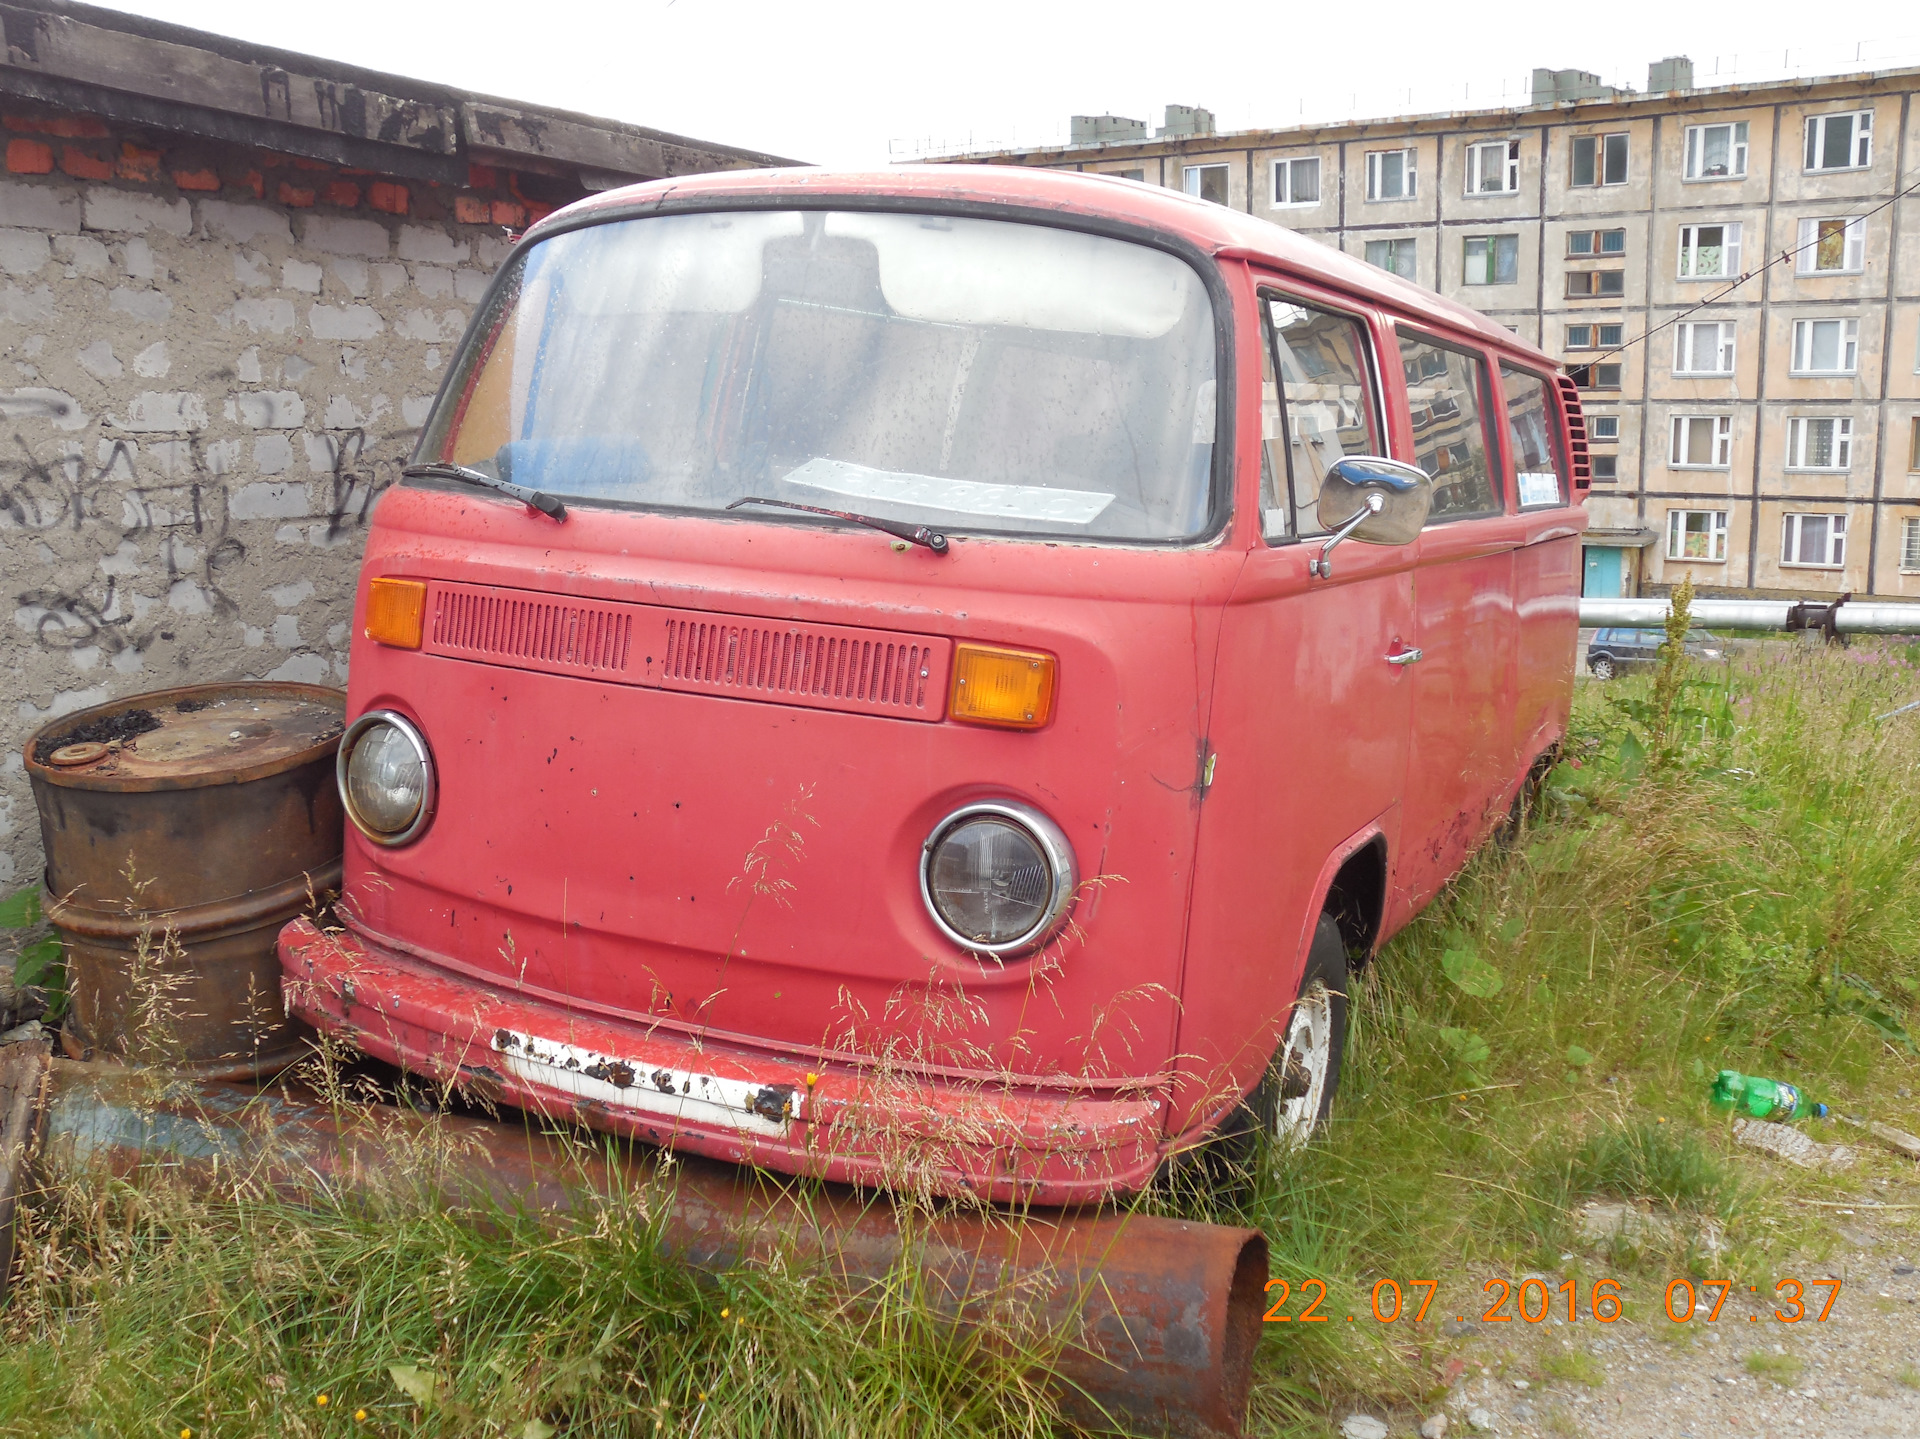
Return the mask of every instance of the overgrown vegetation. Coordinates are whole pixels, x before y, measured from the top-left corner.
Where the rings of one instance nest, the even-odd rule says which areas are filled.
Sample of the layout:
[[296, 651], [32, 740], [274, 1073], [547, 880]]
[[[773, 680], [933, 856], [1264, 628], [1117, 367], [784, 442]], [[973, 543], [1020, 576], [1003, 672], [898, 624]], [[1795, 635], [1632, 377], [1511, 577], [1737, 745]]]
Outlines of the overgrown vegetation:
[[[1765, 644], [1727, 665], [1686, 661], [1676, 645], [1656, 675], [1580, 686], [1571, 738], [1546, 782], [1534, 819], [1511, 848], [1483, 852], [1455, 886], [1386, 948], [1356, 987], [1341, 1095], [1326, 1141], [1275, 1159], [1243, 1213], [1270, 1234], [1275, 1276], [1325, 1280], [1331, 1313], [1367, 1317], [1376, 1281], [1441, 1280], [1431, 1320], [1482, 1316], [1487, 1278], [1538, 1270], [1591, 1283], [1619, 1277], [1629, 1322], [1658, 1323], [1666, 1278], [1687, 1272], [1771, 1279], [1795, 1247], [1820, 1229], [1791, 1198], [1841, 1182], [1768, 1165], [1733, 1145], [1727, 1120], [1704, 1103], [1714, 1072], [1727, 1067], [1789, 1081], [1846, 1113], [1913, 1125], [1895, 1092], [1920, 1080], [1910, 1029], [1920, 969], [1920, 712], [1875, 719], [1920, 695], [1920, 671], [1908, 646]], [[1417, 1402], [1435, 1389], [1439, 1324], [1271, 1325], [1264, 1419], [1279, 1430], [1355, 1393]], [[1635, 1251], [1582, 1238], [1577, 1211], [1597, 1198], [1635, 1202], [1667, 1219]], [[1694, 1241], [1709, 1225], [1723, 1230], [1729, 1248], [1717, 1257]], [[1837, 1126], [1814, 1124], [1815, 1138], [1844, 1139]]]
[[[1328, 1135], [1302, 1151], [1264, 1156], [1246, 1191], [1225, 1201], [1158, 1195], [1150, 1202], [1265, 1228], [1276, 1278], [1324, 1280], [1333, 1322], [1266, 1325], [1252, 1433], [1323, 1432], [1328, 1408], [1354, 1393], [1413, 1402], [1435, 1390], [1446, 1321], [1486, 1309], [1485, 1279], [1538, 1270], [1581, 1283], [1618, 1278], [1629, 1321], [1655, 1322], [1669, 1274], [1771, 1275], [1809, 1229], [1779, 1185], [1834, 1186], [1839, 1180], [1781, 1173], [1731, 1146], [1726, 1121], [1703, 1104], [1711, 1076], [1723, 1066], [1791, 1081], [1853, 1114], [1901, 1119], [1885, 1100], [1920, 1075], [1909, 1030], [1920, 965], [1920, 713], [1874, 719], [1920, 694], [1920, 669], [1907, 649], [1773, 644], [1727, 667], [1673, 659], [1660, 676], [1580, 686], [1573, 735], [1515, 843], [1482, 854], [1456, 885], [1390, 945], [1355, 989], [1343, 1088]], [[142, 1200], [111, 1186], [34, 1207], [15, 1298], [0, 1321], [0, 1435], [268, 1435], [1042, 1435], [1057, 1429], [1040, 1383], [1049, 1337], [1009, 1331], [955, 1336], [931, 1319], [906, 1272], [873, 1304], [851, 1309], [803, 1273], [766, 1268], [705, 1282], [656, 1255], [644, 1195], [626, 1195], [559, 1235], [505, 1217], [486, 1235], [423, 1204], [298, 1213], [265, 1201]], [[1583, 1238], [1577, 1211], [1594, 1198], [1657, 1208], [1673, 1225], [1635, 1250]], [[1604, 1381], [1592, 1355], [1571, 1347], [1547, 1371], [1585, 1385]], [[1396, 1280], [1408, 1303], [1395, 1324], [1368, 1313], [1378, 1281]], [[1718, 1225], [1730, 1247], [1712, 1260], [1689, 1238], [1693, 1223]], [[1441, 1283], [1425, 1322], [1411, 1320], [1424, 1279]]]

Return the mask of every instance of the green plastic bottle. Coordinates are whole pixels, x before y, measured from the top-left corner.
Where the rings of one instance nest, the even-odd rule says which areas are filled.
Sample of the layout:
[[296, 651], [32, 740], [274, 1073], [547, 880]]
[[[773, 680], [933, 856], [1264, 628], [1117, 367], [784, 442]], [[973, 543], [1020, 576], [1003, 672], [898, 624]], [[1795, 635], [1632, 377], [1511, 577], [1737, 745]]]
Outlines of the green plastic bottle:
[[1754, 1118], [1781, 1121], [1827, 1117], [1828, 1106], [1807, 1100], [1795, 1086], [1759, 1077], [1745, 1076], [1733, 1070], [1721, 1070], [1712, 1085], [1710, 1101], [1717, 1108], [1743, 1111]]

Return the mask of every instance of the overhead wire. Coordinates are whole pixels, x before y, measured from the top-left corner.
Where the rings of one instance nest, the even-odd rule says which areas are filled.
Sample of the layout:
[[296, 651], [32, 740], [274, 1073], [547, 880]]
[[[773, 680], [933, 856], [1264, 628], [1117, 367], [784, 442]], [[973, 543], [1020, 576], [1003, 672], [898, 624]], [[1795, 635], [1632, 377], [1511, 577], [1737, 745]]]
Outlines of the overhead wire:
[[[1770, 259], [1752, 271], [1743, 273], [1719, 291], [1699, 301], [1639, 335], [1618, 345], [1591, 359], [1583, 359], [1575, 368], [1588, 368], [1625, 351], [1684, 321], [1687, 317], [1724, 299], [1745, 284], [1763, 274], [1774, 266], [1794, 260], [1804, 251], [1817, 247], [1821, 242], [1817, 234], [1814, 239], [1803, 242]], [[1920, 191], [1920, 178], [1910, 185], [1898, 190], [1871, 208], [1857, 214], [1846, 214], [1831, 217], [1848, 221], [1863, 220]]]

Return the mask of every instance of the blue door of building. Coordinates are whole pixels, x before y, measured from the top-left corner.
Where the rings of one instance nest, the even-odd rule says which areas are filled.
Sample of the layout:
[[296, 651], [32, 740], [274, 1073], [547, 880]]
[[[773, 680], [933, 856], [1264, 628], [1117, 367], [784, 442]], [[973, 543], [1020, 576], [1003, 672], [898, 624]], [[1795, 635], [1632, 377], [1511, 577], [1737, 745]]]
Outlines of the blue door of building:
[[1584, 562], [1582, 596], [1593, 598], [1617, 598], [1623, 596], [1623, 551], [1616, 547], [1588, 546], [1583, 548]]

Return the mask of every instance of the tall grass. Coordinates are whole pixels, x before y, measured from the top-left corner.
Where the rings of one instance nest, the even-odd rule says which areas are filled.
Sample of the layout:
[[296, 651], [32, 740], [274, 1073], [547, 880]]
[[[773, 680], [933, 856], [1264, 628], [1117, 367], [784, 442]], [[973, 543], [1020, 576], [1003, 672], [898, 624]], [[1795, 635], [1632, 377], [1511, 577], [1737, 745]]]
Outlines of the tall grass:
[[[1724, 1121], [1702, 1104], [1712, 1073], [1726, 1066], [1792, 1081], [1852, 1111], [1895, 1117], [1884, 1098], [1920, 1076], [1908, 1032], [1920, 968], [1920, 714], [1873, 719], [1920, 693], [1920, 673], [1903, 650], [1767, 645], [1747, 661], [1580, 688], [1572, 735], [1531, 820], [1508, 848], [1491, 850], [1378, 957], [1354, 991], [1345, 1076], [1329, 1133], [1303, 1150], [1261, 1156], [1249, 1186], [1228, 1194], [1160, 1193], [1148, 1203], [1264, 1227], [1277, 1279], [1324, 1281], [1333, 1322], [1266, 1325], [1252, 1432], [1323, 1428], [1327, 1405], [1353, 1394], [1411, 1400], [1430, 1390], [1438, 1321], [1482, 1310], [1481, 1281], [1531, 1268], [1624, 1282], [1630, 1316], [1658, 1310], [1662, 1269], [1704, 1262], [1698, 1250], [1595, 1254], [1580, 1242], [1574, 1211], [1596, 1195], [1644, 1202], [1723, 1225], [1734, 1245], [1718, 1273], [1765, 1264], [1792, 1241], [1757, 1161], [1732, 1148]], [[503, 1214], [484, 1230], [423, 1202], [297, 1210], [258, 1198], [216, 1202], [101, 1183], [42, 1199], [29, 1209], [25, 1269], [0, 1323], [0, 1435], [509, 1435], [1026, 1436], [1057, 1432], [1057, 1414], [1043, 1389], [1047, 1336], [947, 1329], [917, 1298], [910, 1270], [858, 1307], [806, 1271], [766, 1265], [704, 1280], [659, 1255], [645, 1193], [620, 1195], [558, 1232]], [[1368, 1304], [1381, 1279], [1397, 1280], [1412, 1309], [1416, 1279], [1442, 1284], [1425, 1324], [1373, 1322]]]
[[[1630, 1314], [1658, 1311], [1661, 1270], [1715, 1262], [1719, 1273], [1777, 1263], [1800, 1226], [1779, 1221], [1777, 1185], [1793, 1183], [1732, 1146], [1726, 1121], [1703, 1104], [1713, 1073], [1725, 1067], [1791, 1081], [1850, 1112], [1895, 1116], [1894, 1091], [1920, 1078], [1909, 1028], [1920, 968], [1920, 715], [1874, 718], [1920, 695], [1920, 674], [1905, 649], [1772, 644], [1728, 666], [1682, 662], [1667, 674], [1580, 686], [1571, 735], [1530, 823], [1510, 848], [1485, 850], [1442, 898], [1390, 943], [1355, 989], [1344, 1079], [1326, 1140], [1273, 1159], [1240, 1213], [1267, 1229], [1276, 1277], [1325, 1280], [1335, 1324], [1268, 1326], [1266, 1407], [1276, 1427], [1307, 1412], [1297, 1396], [1418, 1395], [1434, 1382], [1425, 1360], [1433, 1329], [1339, 1320], [1348, 1311], [1365, 1319], [1376, 1281], [1442, 1280], [1430, 1320], [1482, 1313], [1484, 1279], [1535, 1268], [1598, 1279], [1638, 1262], [1645, 1282], [1624, 1278]], [[1658, 1254], [1594, 1253], [1580, 1241], [1574, 1211], [1600, 1195], [1646, 1202], [1726, 1226], [1733, 1251], [1713, 1261], [1681, 1240]]]
[[107, 1180], [66, 1188], [36, 1205], [26, 1239], [27, 1263], [0, 1331], [0, 1435], [74, 1436], [403, 1434], [548, 1439], [554, 1435], [1035, 1435], [1053, 1432], [1054, 1401], [1042, 1387], [1051, 1341], [1016, 1324], [957, 1330], [937, 1319], [905, 1264], [855, 1304], [819, 1270], [766, 1264], [709, 1279], [663, 1254], [650, 1188], [612, 1194], [580, 1219], [557, 1226], [498, 1211], [479, 1224], [396, 1189], [368, 1207], [317, 1202], [296, 1209], [252, 1193], [211, 1201], [147, 1182], [138, 1191]]

